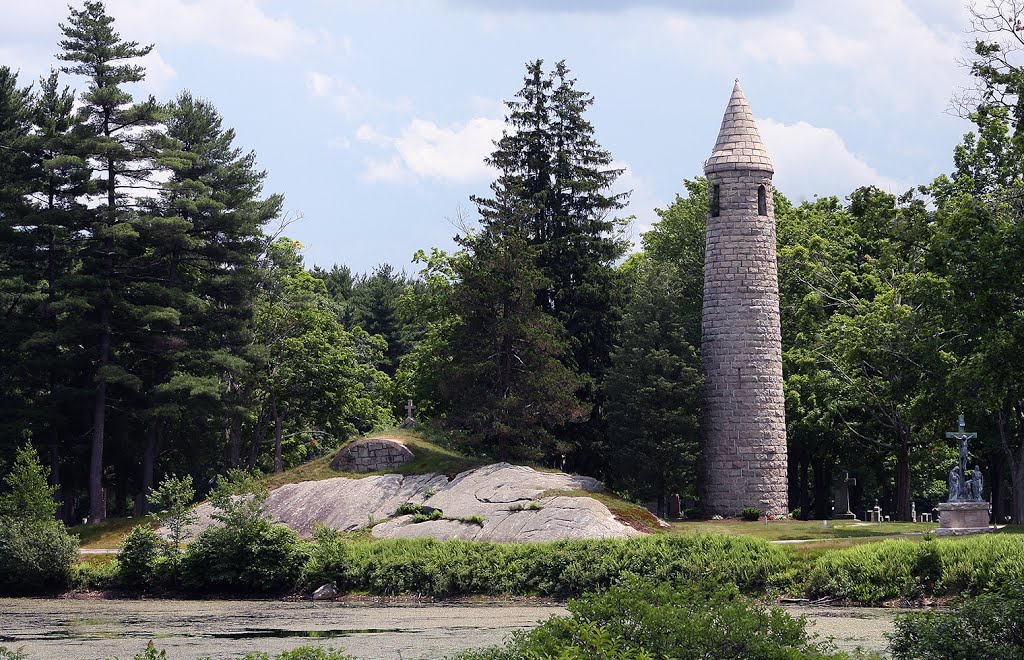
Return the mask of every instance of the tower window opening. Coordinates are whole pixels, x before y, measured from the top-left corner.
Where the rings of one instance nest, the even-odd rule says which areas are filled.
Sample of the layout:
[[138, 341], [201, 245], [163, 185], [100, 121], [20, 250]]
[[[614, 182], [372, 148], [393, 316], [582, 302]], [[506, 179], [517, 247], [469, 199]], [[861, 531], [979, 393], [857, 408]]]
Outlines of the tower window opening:
[[760, 185], [758, 188], [758, 216], [768, 216], [767, 209], [766, 190], [764, 185]]
[[712, 185], [709, 201], [709, 211], [711, 217], [719, 217], [720, 213], [720, 185]]

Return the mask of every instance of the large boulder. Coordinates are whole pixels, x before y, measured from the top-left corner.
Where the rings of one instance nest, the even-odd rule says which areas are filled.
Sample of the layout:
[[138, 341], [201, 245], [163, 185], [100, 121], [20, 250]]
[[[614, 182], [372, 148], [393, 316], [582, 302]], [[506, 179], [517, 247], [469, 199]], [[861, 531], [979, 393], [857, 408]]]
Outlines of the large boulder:
[[[284, 485], [272, 491], [266, 505], [268, 515], [294, 529], [302, 536], [309, 536], [316, 522], [347, 532], [370, 527], [374, 536], [380, 538], [401, 538], [424, 537], [502, 542], [521, 541], [542, 541], [585, 538], [628, 538], [642, 533], [617, 519], [605, 505], [591, 497], [566, 495], [561, 491], [601, 491], [603, 486], [594, 478], [557, 473], [541, 472], [527, 467], [498, 463], [463, 472], [450, 481], [445, 475], [376, 475], [359, 478], [342, 477]], [[416, 523], [414, 515], [396, 515], [404, 503], [442, 511], [444, 518]], [[212, 523], [210, 504], [198, 506], [199, 521], [192, 534]]]

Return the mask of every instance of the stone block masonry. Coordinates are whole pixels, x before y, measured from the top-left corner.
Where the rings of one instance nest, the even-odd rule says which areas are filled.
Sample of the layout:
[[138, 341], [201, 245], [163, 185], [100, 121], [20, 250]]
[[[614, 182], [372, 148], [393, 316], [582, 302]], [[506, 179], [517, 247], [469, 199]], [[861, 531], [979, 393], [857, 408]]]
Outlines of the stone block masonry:
[[757, 507], [767, 514], [788, 513], [787, 462], [774, 208], [771, 164], [757, 131], [752, 114], [737, 80], [713, 154], [705, 166], [713, 202], [707, 225], [701, 353], [705, 379], [702, 426], [702, 479], [700, 485], [702, 506], [707, 514], [736, 515], [745, 507]]
[[371, 438], [355, 442], [341, 450], [332, 462], [331, 467], [336, 470], [353, 473], [361, 473], [391, 470], [413, 459], [414, 455], [406, 445], [396, 440], [384, 438]]

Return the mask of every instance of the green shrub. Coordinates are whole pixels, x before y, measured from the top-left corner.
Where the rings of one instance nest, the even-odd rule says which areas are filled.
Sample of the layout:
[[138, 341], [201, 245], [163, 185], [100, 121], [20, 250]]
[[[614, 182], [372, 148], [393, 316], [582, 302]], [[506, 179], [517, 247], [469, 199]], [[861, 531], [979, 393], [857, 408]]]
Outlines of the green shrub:
[[117, 584], [119, 567], [116, 557], [112, 555], [92, 555], [73, 565], [71, 573], [71, 586], [76, 589], [87, 590], [98, 590], [111, 588]]
[[804, 619], [794, 619], [779, 608], [762, 606], [740, 597], [734, 586], [705, 581], [672, 587], [664, 584], [656, 585], [634, 578], [628, 578], [620, 585], [568, 602], [570, 616], [551, 618], [532, 631], [516, 633], [506, 646], [475, 652], [464, 653], [457, 657], [463, 660], [492, 660], [520, 658], [601, 658], [613, 660], [640, 658], [707, 658], [757, 660], [761, 659], [846, 658], [844, 654], [829, 655], [831, 648], [811, 642]]
[[30, 444], [18, 449], [11, 471], [3, 479], [8, 491], [0, 495], [0, 593], [31, 593], [41, 589], [64, 588], [70, 583], [72, 565], [78, 556], [78, 539], [68, 533], [62, 523], [54, 519], [57, 503], [53, 498], [55, 487], [48, 484], [49, 470], [40, 464], [36, 453]]
[[761, 510], [755, 507], [744, 507], [741, 511], [741, 516], [744, 520], [751, 521], [755, 521], [759, 520], [762, 514]]
[[948, 610], [915, 612], [896, 616], [893, 632], [889, 634], [890, 650], [895, 660], [971, 660], [984, 657], [989, 660], [1018, 660], [1024, 657], [1024, 583], [1016, 582], [1006, 586], [999, 592], [988, 593], [972, 599], [966, 599]]
[[79, 546], [77, 538], [68, 533], [62, 524], [56, 521], [34, 522], [5, 518], [0, 520], [0, 592], [13, 593], [30, 593], [45, 589], [66, 588], [70, 582], [72, 565], [78, 557]]
[[784, 550], [761, 539], [708, 535], [642, 537], [628, 540], [582, 540], [527, 544], [500, 544], [422, 539], [353, 542], [331, 529], [317, 527], [309, 551], [310, 558], [301, 575], [300, 588], [309, 591], [329, 581], [343, 591], [367, 591], [380, 594], [413, 593], [440, 596], [467, 594], [573, 596], [610, 586], [626, 575], [639, 575], [655, 581], [684, 581], [711, 577], [736, 584], [745, 591], [759, 591], [775, 583], [790, 561]]
[[14, 650], [9, 649], [3, 646], [0, 646], [0, 660], [28, 660], [29, 656], [20, 649]]
[[274, 593], [293, 587], [307, 558], [295, 532], [286, 526], [273, 523], [265, 515], [263, 507], [269, 492], [257, 483], [255, 475], [235, 470], [220, 480], [210, 498], [215, 510], [212, 516], [217, 523], [205, 529], [188, 547], [181, 563], [181, 582], [188, 589], [201, 592], [254, 593]]
[[276, 593], [294, 586], [306, 557], [295, 532], [284, 526], [262, 520], [244, 527], [210, 526], [188, 547], [181, 564], [181, 583], [189, 590], [201, 592], [248, 593]]
[[134, 527], [122, 542], [118, 555], [118, 580], [121, 585], [129, 588], [144, 589], [152, 585], [156, 581], [159, 574], [158, 563], [161, 546], [161, 540], [154, 530], [145, 525], [139, 525]]
[[934, 540], [917, 543], [906, 540], [891, 540], [827, 552], [817, 559], [807, 579], [807, 590], [812, 597], [831, 596], [869, 604], [897, 598], [915, 599], [925, 595], [977, 594], [1010, 582], [1024, 580], [1024, 538], [1012, 535], [979, 535], [966, 538]]

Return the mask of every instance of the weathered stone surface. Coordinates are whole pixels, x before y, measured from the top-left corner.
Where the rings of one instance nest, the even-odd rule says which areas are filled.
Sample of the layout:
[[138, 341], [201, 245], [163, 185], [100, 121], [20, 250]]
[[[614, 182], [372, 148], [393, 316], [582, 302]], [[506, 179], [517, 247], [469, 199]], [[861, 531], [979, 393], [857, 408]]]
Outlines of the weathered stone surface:
[[[780, 320], [772, 175], [773, 169], [762, 144], [748, 104], [737, 81], [715, 147], [705, 169], [709, 184], [718, 187], [718, 215], [709, 217], [707, 224], [701, 354], [705, 378], [702, 430], [702, 479], [699, 484], [703, 509], [709, 514], [736, 515], [745, 507], [756, 507], [769, 514], [787, 513], [787, 455], [782, 372]], [[763, 186], [764, 214], [759, 214], [759, 191]]]
[[988, 502], [952, 502], [942, 503], [937, 506], [940, 516], [940, 527], [935, 530], [935, 534], [940, 536], [969, 534], [990, 532], [989, 522], [990, 514], [990, 506]]
[[330, 583], [327, 583], [316, 589], [312, 595], [312, 600], [331, 600], [337, 597], [338, 593], [334, 585]]
[[388, 438], [370, 438], [355, 442], [343, 448], [331, 463], [333, 469], [344, 472], [361, 473], [391, 470], [398, 466], [411, 461], [414, 457], [413, 452], [403, 443], [397, 440]]
[[484, 525], [457, 521], [441, 520], [412, 524], [412, 516], [403, 516], [375, 526], [371, 533], [378, 538], [431, 538], [442, 539], [457, 538], [467, 540], [501, 542], [538, 542], [571, 539], [600, 538], [627, 538], [640, 535], [639, 531], [625, 525], [615, 519], [605, 505], [589, 497], [555, 496], [536, 499], [538, 508], [511, 508], [491, 509], [484, 517]]
[[[267, 502], [267, 513], [307, 537], [316, 521], [347, 532], [373, 525], [372, 535], [381, 538], [431, 537], [441, 539], [455, 538], [485, 541], [536, 541], [581, 538], [627, 538], [641, 533], [616, 519], [602, 503], [587, 497], [551, 496], [540, 498], [545, 491], [560, 490], [601, 491], [601, 483], [590, 477], [540, 472], [530, 468], [499, 463], [461, 473], [450, 481], [443, 475], [375, 475], [357, 479], [344, 477], [284, 485], [272, 491]], [[447, 518], [483, 517], [484, 524], [451, 520], [438, 520], [412, 524], [413, 516], [393, 517], [401, 504], [412, 503], [441, 510]], [[209, 503], [197, 507], [200, 521], [193, 529], [193, 534], [212, 523]], [[540, 510], [529, 508], [535, 500]]]
[[[266, 504], [266, 511], [270, 517], [291, 527], [304, 536], [309, 536], [314, 523], [318, 522], [343, 531], [353, 531], [392, 516], [400, 505], [407, 502], [422, 503], [427, 493], [445, 486], [449, 480], [443, 475], [404, 475], [391, 474], [365, 477], [358, 479], [342, 477], [284, 485], [271, 492]], [[198, 523], [190, 530], [193, 534], [215, 522], [211, 518], [213, 508], [208, 502], [197, 507]]]

